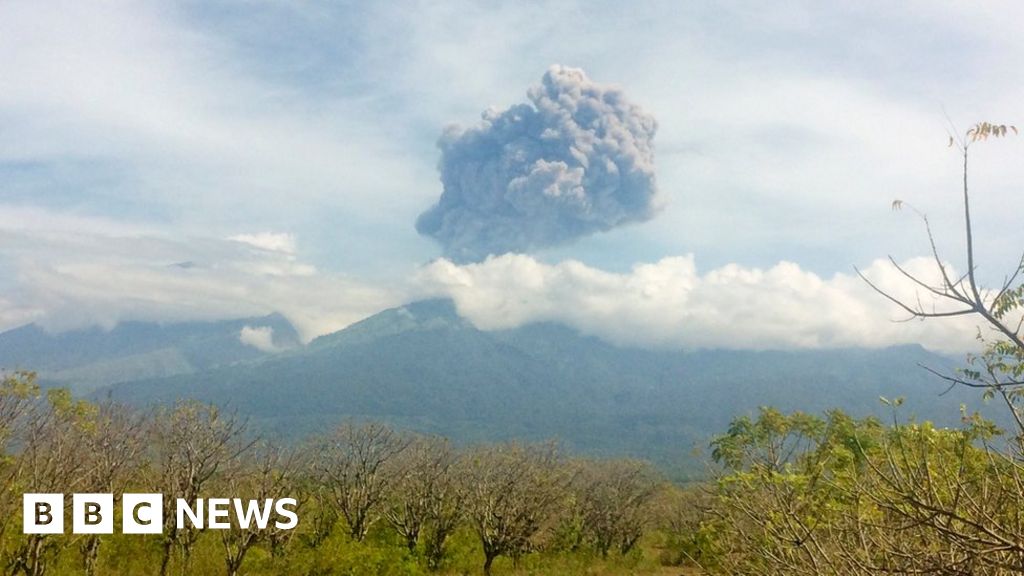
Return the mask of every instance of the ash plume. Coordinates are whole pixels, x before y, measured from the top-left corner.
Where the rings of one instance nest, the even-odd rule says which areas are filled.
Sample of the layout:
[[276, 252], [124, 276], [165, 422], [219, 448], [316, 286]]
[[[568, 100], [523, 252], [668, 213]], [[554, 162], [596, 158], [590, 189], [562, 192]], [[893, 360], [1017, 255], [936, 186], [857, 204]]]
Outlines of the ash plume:
[[544, 74], [541, 84], [527, 91], [529, 101], [502, 111], [487, 110], [480, 125], [469, 128], [448, 128], [437, 143], [442, 152], [439, 168], [444, 191], [438, 202], [416, 220], [417, 232], [435, 238], [442, 246], [446, 257], [460, 263], [479, 261], [492, 254], [521, 252], [568, 243], [578, 238], [629, 223], [647, 221], [658, 212], [660, 205], [655, 183], [653, 145], [656, 123], [654, 118], [627, 100], [620, 89], [594, 83], [579, 69], [555, 65]]

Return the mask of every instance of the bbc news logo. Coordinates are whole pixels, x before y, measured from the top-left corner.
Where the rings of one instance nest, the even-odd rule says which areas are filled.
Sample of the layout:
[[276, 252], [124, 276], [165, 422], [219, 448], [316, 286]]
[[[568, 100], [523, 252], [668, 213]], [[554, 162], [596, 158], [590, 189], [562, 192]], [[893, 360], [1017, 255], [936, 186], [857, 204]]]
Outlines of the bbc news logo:
[[[244, 500], [237, 498], [199, 498], [193, 504], [181, 498], [175, 500], [175, 517], [178, 530], [191, 526], [198, 529], [229, 529], [235, 526], [245, 529], [266, 529], [271, 526], [281, 530], [292, 530], [298, 525], [297, 502], [294, 498], [255, 500]], [[72, 534], [110, 534], [114, 532], [115, 507], [113, 494], [101, 493], [72, 494], [71, 506]], [[31, 493], [23, 495], [23, 534], [64, 534], [65, 495], [58, 493]], [[164, 529], [163, 494], [123, 494], [121, 500], [121, 532], [125, 534], [161, 534]]]

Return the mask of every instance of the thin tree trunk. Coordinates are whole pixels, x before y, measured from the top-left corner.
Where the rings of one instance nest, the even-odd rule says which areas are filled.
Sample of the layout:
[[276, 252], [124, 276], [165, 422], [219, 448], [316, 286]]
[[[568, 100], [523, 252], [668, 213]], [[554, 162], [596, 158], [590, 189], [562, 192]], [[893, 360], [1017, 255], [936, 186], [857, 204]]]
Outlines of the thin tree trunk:
[[169, 539], [165, 539], [163, 546], [163, 550], [160, 569], [160, 576], [167, 576], [169, 567], [170, 560], [173, 548], [173, 541]]
[[99, 551], [101, 542], [98, 536], [90, 536], [82, 545], [83, 566], [86, 576], [95, 576], [96, 572]]

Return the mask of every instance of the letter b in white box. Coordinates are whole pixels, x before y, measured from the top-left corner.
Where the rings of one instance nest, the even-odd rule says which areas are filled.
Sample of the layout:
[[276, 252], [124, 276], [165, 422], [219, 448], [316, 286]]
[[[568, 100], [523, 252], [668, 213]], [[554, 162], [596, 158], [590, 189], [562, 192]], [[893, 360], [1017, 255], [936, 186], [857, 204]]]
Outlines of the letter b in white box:
[[77, 534], [113, 534], [113, 519], [114, 513], [113, 494], [90, 493], [76, 494], [72, 495], [72, 514], [73, 520], [72, 533]]
[[122, 530], [124, 534], [158, 534], [163, 532], [163, 498], [161, 494], [123, 494], [122, 498], [123, 504], [123, 525]]
[[62, 534], [64, 530], [63, 526], [64, 508], [64, 499], [63, 494], [55, 493], [44, 494], [40, 493], [25, 493], [23, 497], [23, 534]]

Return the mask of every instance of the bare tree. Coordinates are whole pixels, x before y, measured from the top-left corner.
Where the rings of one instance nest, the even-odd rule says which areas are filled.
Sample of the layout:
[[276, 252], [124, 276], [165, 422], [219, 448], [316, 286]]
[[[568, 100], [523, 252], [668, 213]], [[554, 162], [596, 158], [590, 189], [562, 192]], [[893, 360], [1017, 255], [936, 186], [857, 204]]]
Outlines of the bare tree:
[[228, 477], [237, 470], [239, 456], [254, 443], [245, 437], [246, 424], [234, 415], [224, 415], [217, 407], [193, 402], [183, 402], [155, 414], [152, 429], [152, 439], [156, 453], [154, 467], [153, 486], [164, 495], [164, 537], [160, 569], [161, 576], [167, 575], [173, 550], [177, 546], [182, 556], [182, 572], [187, 573], [191, 552], [199, 533], [192, 525], [178, 527], [175, 515], [175, 501], [179, 497], [193, 506], [215, 476]]
[[[924, 223], [938, 282], [933, 282], [913, 274], [889, 257], [890, 263], [917, 291], [917, 296], [910, 300], [901, 298], [879, 287], [858, 270], [860, 277], [878, 293], [908, 314], [908, 319], [928, 319], [973, 316], [980, 318], [997, 336], [982, 356], [969, 356], [969, 362], [981, 368], [962, 370], [959, 375], [936, 374], [952, 384], [986, 389], [989, 396], [999, 395], [1011, 411], [1020, 433], [1024, 433], [1024, 418], [1015, 403], [1024, 382], [1024, 338], [1021, 331], [1024, 318], [1020, 311], [1024, 305], [1024, 285], [1017, 281], [1024, 269], [1024, 254], [997, 290], [986, 289], [978, 280], [968, 174], [969, 153], [973, 144], [1019, 132], [1016, 127], [983, 122], [969, 129], [964, 136], [950, 135], [949, 146], [956, 146], [962, 156], [962, 193], [966, 271], [958, 275], [950, 268], [937, 249], [935, 237], [928, 218], [924, 213], [914, 210]], [[894, 211], [908, 205], [896, 199], [892, 204]], [[979, 332], [979, 338], [986, 340], [983, 333]]]
[[606, 556], [613, 546], [623, 555], [631, 551], [641, 537], [650, 516], [649, 504], [657, 489], [657, 476], [647, 463], [631, 460], [584, 461], [580, 473], [573, 483], [575, 500], [580, 508], [583, 532], [588, 536], [601, 556]]
[[220, 532], [224, 553], [227, 576], [237, 576], [248, 552], [255, 546], [264, 542], [273, 546], [284, 546], [293, 531], [277, 527], [272, 506], [278, 500], [295, 496], [294, 483], [298, 460], [295, 452], [260, 442], [245, 454], [244, 469], [226, 479], [225, 485], [232, 496], [256, 503], [262, 508], [256, 513], [270, 519], [265, 525], [260, 525], [253, 516], [248, 516], [243, 526], [243, 519], [237, 516], [233, 517], [231, 529]]
[[433, 437], [415, 438], [396, 460], [391, 468], [395, 478], [384, 514], [388, 522], [404, 540], [408, 549], [413, 552], [421, 538], [425, 540], [424, 553], [429, 569], [439, 569], [444, 557], [446, 540], [455, 529], [461, 516], [460, 495], [454, 476], [456, 456], [446, 439]]
[[[84, 437], [87, 424], [93, 415], [94, 407], [85, 402], [74, 400], [68, 391], [63, 389], [53, 389], [47, 392], [46, 401], [37, 403], [29, 416], [20, 456], [22, 473], [19, 484], [27, 493], [70, 493], [80, 490], [94, 471], [89, 467], [94, 464], [86, 456]], [[29, 534], [22, 537], [9, 567], [10, 573], [28, 576], [41, 576], [46, 573], [49, 563], [59, 550], [57, 541], [62, 538], [44, 534]], [[71, 503], [66, 500], [65, 508]]]
[[409, 439], [382, 424], [372, 423], [360, 425], [349, 422], [341, 425], [330, 435], [315, 443], [312, 464], [316, 479], [326, 487], [332, 503], [347, 521], [350, 535], [355, 541], [363, 541], [370, 527], [380, 516], [382, 503], [394, 478], [386, 468], [409, 445]]
[[24, 424], [23, 418], [30, 409], [34, 399], [38, 398], [40, 392], [35, 373], [26, 371], [19, 371], [9, 374], [2, 374], [0, 381], [0, 450], [6, 452], [10, 442], [16, 435], [19, 425]]
[[40, 393], [35, 373], [22, 371], [4, 375], [0, 381], [0, 540], [5, 535], [8, 524], [13, 517], [18, 503], [14, 486], [19, 478], [23, 459], [15, 457], [10, 451], [11, 444], [22, 440], [27, 423], [26, 416], [31, 410]]
[[465, 455], [460, 470], [464, 505], [467, 517], [480, 538], [484, 555], [483, 573], [490, 576], [494, 559], [501, 555], [511, 556], [514, 560], [534, 547], [535, 539], [550, 522], [564, 497], [569, 477], [552, 445], [534, 445], [504, 444], [474, 450]]
[[[89, 492], [109, 493], [114, 495], [115, 506], [120, 500], [120, 496], [139, 474], [141, 458], [145, 448], [145, 421], [143, 415], [133, 411], [127, 407], [108, 402], [98, 406], [88, 426], [82, 431], [83, 455], [88, 461], [88, 473], [83, 482]], [[95, 574], [101, 539], [98, 535], [86, 535], [79, 544], [85, 574], [91, 576]]]

